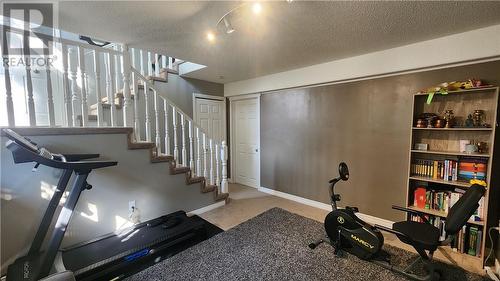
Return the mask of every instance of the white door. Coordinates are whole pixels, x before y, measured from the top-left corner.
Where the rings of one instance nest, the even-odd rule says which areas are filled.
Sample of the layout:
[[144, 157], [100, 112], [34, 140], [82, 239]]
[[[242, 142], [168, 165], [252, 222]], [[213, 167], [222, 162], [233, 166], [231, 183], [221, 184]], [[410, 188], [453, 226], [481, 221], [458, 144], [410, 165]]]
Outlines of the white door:
[[201, 98], [195, 98], [195, 110], [194, 114], [195, 118], [195, 122], [200, 125], [203, 130], [208, 133], [208, 136], [212, 138], [217, 142], [220, 142], [225, 139], [225, 121], [225, 105], [224, 101], [220, 100], [216, 100]]
[[235, 101], [233, 106], [234, 112], [233, 124], [234, 136], [235, 161], [234, 166], [234, 181], [252, 187], [258, 188], [260, 184], [260, 145], [259, 132], [260, 128], [259, 119], [259, 98], [251, 98], [253, 99], [239, 100]]

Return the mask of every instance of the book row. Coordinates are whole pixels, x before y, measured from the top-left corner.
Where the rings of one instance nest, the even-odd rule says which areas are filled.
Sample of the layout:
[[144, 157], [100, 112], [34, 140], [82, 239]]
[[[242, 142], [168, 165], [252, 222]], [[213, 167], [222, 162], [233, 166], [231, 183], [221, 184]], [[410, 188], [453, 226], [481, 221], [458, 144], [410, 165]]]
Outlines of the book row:
[[[460, 192], [442, 191], [429, 189], [425, 187], [421, 186], [415, 189], [413, 199], [413, 206], [423, 209], [432, 210], [443, 212], [443, 215], [447, 215], [447, 214], [454, 204], [459, 200], [462, 195]], [[478, 209], [476, 209], [475, 213], [471, 216], [470, 220], [475, 221], [482, 221], [484, 212], [484, 197], [480, 200]]]
[[[482, 253], [481, 252], [482, 238], [483, 234], [483, 230], [476, 226], [469, 226], [465, 225], [459, 232], [452, 241], [450, 245], [453, 250], [458, 252], [467, 254], [473, 256], [480, 257]], [[429, 223], [440, 229], [441, 236], [439, 240], [445, 240], [447, 236], [445, 229], [446, 223], [444, 219], [439, 217], [425, 216]], [[414, 221], [423, 222], [423, 220], [420, 216], [416, 215], [410, 215], [410, 220]]]
[[482, 159], [460, 158], [459, 160], [440, 160], [418, 159], [413, 159], [410, 169], [410, 175], [426, 177], [448, 181], [467, 180], [473, 179], [486, 180], [487, 163]]

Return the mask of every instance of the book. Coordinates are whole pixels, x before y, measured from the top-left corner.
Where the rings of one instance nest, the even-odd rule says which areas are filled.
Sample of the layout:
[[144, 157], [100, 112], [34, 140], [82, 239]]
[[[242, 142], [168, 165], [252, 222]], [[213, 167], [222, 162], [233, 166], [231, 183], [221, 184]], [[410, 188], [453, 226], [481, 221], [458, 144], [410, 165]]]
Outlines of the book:
[[469, 228], [468, 243], [467, 242], [468, 247], [467, 254], [474, 256], [476, 255], [476, 247], [477, 241], [476, 243], [477, 237], [477, 233], [478, 229], [475, 227], [471, 227]]
[[418, 187], [414, 192], [414, 203], [413, 205], [419, 208], [426, 208], [426, 193], [427, 191], [425, 187]]
[[481, 256], [481, 252], [482, 232], [483, 234], [482, 230], [478, 230], [477, 234], [476, 247], [476, 256], [479, 257]]

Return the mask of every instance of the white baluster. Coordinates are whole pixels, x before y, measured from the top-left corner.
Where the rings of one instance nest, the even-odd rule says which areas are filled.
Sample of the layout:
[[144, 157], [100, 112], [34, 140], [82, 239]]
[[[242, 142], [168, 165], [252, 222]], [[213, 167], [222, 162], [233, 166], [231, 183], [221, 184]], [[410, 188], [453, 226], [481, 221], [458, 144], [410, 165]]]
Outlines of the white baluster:
[[139, 117], [139, 107], [138, 103], [139, 97], [138, 87], [136, 74], [132, 71], [132, 85], [134, 96], [134, 124], [135, 140], [140, 142], [141, 138], [141, 127]]
[[193, 174], [195, 173], [194, 166], [194, 148], [193, 131], [192, 120], [189, 120], [188, 126], [189, 140], [189, 166], [191, 170], [192, 175]]
[[145, 124], [146, 136], [146, 140], [147, 142], [151, 142], [151, 124], [150, 115], [149, 96], [149, 85], [147, 81], [143, 81], [144, 88], [145, 106]]
[[167, 57], [164, 55], [161, 56], [161, 60], [162, 64], [161, 65], [163, 69], [166, 69], [167, 65]]
[[110, 104], [111, 126], [117, 126], [116, 114], [115, 95], [116, 94], [115, 81], [114, 59], [114, 55], [110, 53], [107, 53], [108, 62], [107, 77], [108, 90], [107, 93], [108, 103]]
[[76, 127], [80, 125], [77, 118], [80, 112], [81, 112], [81, 108], [79, 108], [80, 104], [78, 93], [77, 76], [77, 64], [74, 55], [75, 51], [74, 48], [68, 48], [68, 53], [69, 71], [71, 83], [71, 99], [72, 121], [72, 125]]
[[66, 126], [70, 127], [73, 125], [72, 118], [72, 107], [71, 100], [70, 83], [68, 77], [68, 55], [69, 55], [67, 46], [66, 45], [61, 43], [62, 58], [63, 71], [62, 76], [64, 100], [65, 118]]
[[227, 146], [225, 141], [222, 141], [221, 153], [222, 169], [222, 175], [221, 188], [220, 188], [222, 193], [228, 193], [228, 189], [227, 170], [227, 160], [228, 156], [227, 153], [228, 151]]
[[168, 57], [168, 67], [169, 69], [173, 69], [173, 58], [172, 57]]
[[[105, 81], [105, 93], [107, 100], [107, 104], [110, 105], [109, 110], [111, 113], [111, 104], [109, 101], [111, 97], [111, 80], [110, 73], [109, 60], [109, 56], [108, 52], [103, 54], [104, 58], [104, 63], [105, 73], [104, 77]], [[113, 119], [110, 112], [110, 125], [109, 123], [108, 126], [111, 125], [111, 122], [113, 122]]]
[[[25, 62], [28, 62], [25, 64], [26, 76], [26, 88], [28, 96], [28, 107], [29, 123], [31, 127], [36, 126], [36, 119], [35, 106], [33, 96], [33, 87], [31, 73], [31, 64], [29, 47], [29, 43], [25, 42], [24, 41], [30, 41], [28, 40], [23, 40], [24, 43], [24, 50]], [[26, 35], [23, 39], [27, 39]]]
[[134, 118], [133, 113], [131, 106], [132, 105], [130, 89], [130, 84], [131, 66], [129, 50], [127, 45], [123, 45], [122, 48], [121, 65], [123, 80], [123, 89], [122, 91], [124, 100], [123, 101], [123, 127], [131, 127], [133, 123]]
[[[114, 65], [115, 73], [114, 72], [115, 80], [115, 88], [117, 92], [121, 87], [121, 81], [120, 76], [122, 72], [120, 67], [121, 65], [120, 60], [121, 62], [121, 58], [119, 55], [113, 54], [114, 61]], [[113, 49], [117, 51], [121, 50], [119, 49], [121, 48], [117, 45], [115, 45]]]
[[211, 139], [209, 140], [209, 144], [210, 152], [209, 150], [210, 156], [210, 183], [211, 185], [215, 185], [214, 172], [213, 166], [214, 161], [213, 156], [213, 140]]
[[[50, 64], [46, 63], [45, 67], [46, 75], [46, 79], [47, 101], [47, 105], [49, 121], [49, 126], [52, 126], [51, 127], [55, 126], [55, 113], [54, 108], [53, 93], [51, 77]], [[49, 58], [49, 48], [44, 48], [44, 55], [47, 62]], [[49, 42], [46, 44], [50, 44]]]
[[177, 114], [175, 106], [172, 106], [172, 114], [173, 132], [173, 137], [174, 147], [173, 154], [174, 160], [177, 167], [179, 160], [179, 153], [177, 135]]
[[164, 145], [165, 153], [166, 155], [170, 155], [170, 145], [169, 132], [168, 127], [169, 129], [168, 122], [168, 104], [166, 100], [163, 100], [164, 110], [164, 121], [165, 133], [164, 140], [165, 144]]
[[144, 56], [144, 52], [142, 49], [139, 51], [140, 55], [140, 64], [141, 74], [144, 76], [146, 76], [145, 72], [146, 72]]
[[94, 50], [93, 53], [94, 70], [95, 78], [95, 90], [97, 102], [97, 109], [96, 107], [97, 113], [97, 126], [99, 127], [103, 126], [103, 115], [102, 100], [102, 96], [100, 84], [101, 84], [100, 69], [100, 53], [96, 50]]
[[11, 84], [10, 77], [9, 68], [8, 64], [4, 64], [4, 69], [5, 67], [4, 74], [5, 83], [6, 91], [6, 106], [8, 118], [8, 123], [9, 127], [11, 127], [15, 126], [15, 115], [12, 96]]
[[200, 148], [201, 144], [200, 139], [200, 131], [198, 127], [196, 127], [196, 159], [197, 157], [196, 166], [196, 175], [199, 176], [201, 175], [201, 157]]
[[87, 126], [88, 118], [88, 114], [87, 93], [86, 89], [85, 72], [85, 62], [84, 51], [83, 47], [79, 46], [78, 47], [78, 61], [79, 69], [78, 67], [81, 86], [81, 98], [82, 126], [85, 127]]
[[137, 69], [136, 62], [136, 56], [135, 58], [136, 53], [136, 49], [134, 48], [129, 48], [130, 54], [131, 67], [135, 68], [136, 69]]
[[155, 70], [155, 75], [153, 76], [159, 77], [160, 71], [160, 58], [159, 58], [157, 53], [155, 53], [154, 56], [154, 63], [155, 67], [154, 72]]
[[206, 141], [206, 137], [205, 133], [202, 134], [203, 144], [203, 175], [205, 179], [206, 184], [207, 183], [209, 182], [207, 164], [207, 150]]
[[220, 174], [219, 155], [220, 151], [219, 150], [220, 146], [217, 144], [215, 144], [215, 165], [216, 181], [216, 185], [219, 186], [220, 186]]
[[[12, 96], [11, 83], [10, 77], [9, 64], [7, 63], [3, 63], [4, 69], [4, 74], [6, 93], [6, 106], [8, 121], [8, 126], [10, 127], [14, 127], [15, 125], [15, 115]], [[7, 36], [2, 36], [3, 38], [2, 42], [3, 46], [8, 46], [7, 40]], [[8, 48], [2, 51], [8, 56]]]
[[158, 103], [158, 95], [156, 91], [157, 90], [153, 90], [154, 100], [154, 104], [155, 124], [155, 140], [157, 155], [158, 157], [161, 153], [161, 145], [160, 126], [159, 118]]
[[153, 63], [152, 57], [152, 53], [148, 51], [147, 54], [148, 58], [147, 56], [148, 62], [148, 76], [153, 76], [152, 61]]
[[185, 126], [185, 119], [184, 114], [181, 114], [181, 134], [182, 140], [181, 138], [182, 148], [181, 152], [182, 158], [182, 166], [186, 167], [188, 166], [187, 159], [186, 141]]

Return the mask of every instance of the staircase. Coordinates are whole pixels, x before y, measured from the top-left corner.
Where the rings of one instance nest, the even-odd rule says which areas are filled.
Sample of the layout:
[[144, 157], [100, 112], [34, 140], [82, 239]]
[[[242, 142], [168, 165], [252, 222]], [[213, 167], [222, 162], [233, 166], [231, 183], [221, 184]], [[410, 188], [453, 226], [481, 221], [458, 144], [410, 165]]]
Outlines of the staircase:
[[[36, 104], [38, 97], [34, 98], [33, 83], [30, 75], [36, 70], [26, 65], [27, 113], [30, 127], [69, 128], [81, 127], [96, 130], [106, 130], [110, 127], [127, 129], [129, 149], [142, 149], [149, 150], [152, 163], [168, 162], [170, 174], [186, 174], [186, 184], [200, 183], [202, 193], [213, 192], [215, 200], [228, 200], [227, 163], [227, 146], [224, 140], [214, 139], [164, 95], [160, 95], [156, 87], [156, 83], [168, 83], [168, 75], [178, 75], [178, 67], [183, 61], [149, 51], [117, 44], [101, 47], [63, 38], [55, 38], [51, 45], [61, 53], [60, 72], [48, 66], [44, 69], [46, 104]], [[9, 67], [4, 65], [7, 118], [9, 127], [16, 128], [16, 119], [25, 109], [14, 108]], [[46, 124], [40, 121], [35, 108], [46, 107], [48, 115]], [[56, 114], [55, 104], [62, 104], [63, 114]]]

